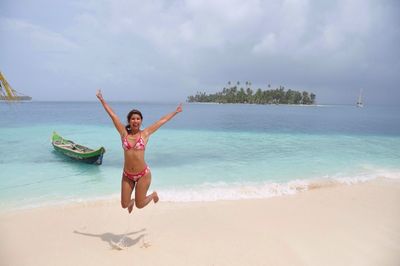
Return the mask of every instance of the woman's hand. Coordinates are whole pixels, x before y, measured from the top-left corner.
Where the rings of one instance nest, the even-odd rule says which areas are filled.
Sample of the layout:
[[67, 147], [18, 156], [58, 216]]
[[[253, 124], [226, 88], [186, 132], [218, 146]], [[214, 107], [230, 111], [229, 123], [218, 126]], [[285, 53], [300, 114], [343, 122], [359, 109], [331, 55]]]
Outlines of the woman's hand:
[[104, 100], [100, 89], [98, 89], [96, 95], [99, 100], [102, 101]]
[[176, 109], [176, 113], [179, 113], [183, 111], [182, 104], [181, 102]]

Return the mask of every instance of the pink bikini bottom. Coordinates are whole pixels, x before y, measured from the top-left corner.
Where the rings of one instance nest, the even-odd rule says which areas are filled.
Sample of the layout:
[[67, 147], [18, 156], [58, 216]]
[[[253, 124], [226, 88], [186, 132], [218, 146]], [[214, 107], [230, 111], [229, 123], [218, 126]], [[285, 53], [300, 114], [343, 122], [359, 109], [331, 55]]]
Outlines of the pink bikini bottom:
[[148, 173], [150, 172], [150, 168], [146, 165], [145, 169], [138, 173], [131, 173], [127, 172], [124, 168], [123, 172], [123, 176], [124, 176], [133, 181], [137, 182], [140, 178], [144, 176]]

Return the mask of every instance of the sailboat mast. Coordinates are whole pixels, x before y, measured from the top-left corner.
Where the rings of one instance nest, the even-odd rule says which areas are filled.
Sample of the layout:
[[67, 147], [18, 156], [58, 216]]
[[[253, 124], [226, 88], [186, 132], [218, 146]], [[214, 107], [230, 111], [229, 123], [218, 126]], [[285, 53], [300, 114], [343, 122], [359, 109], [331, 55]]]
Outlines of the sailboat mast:
[[361, 88], [360, 90], [357, 102], [357, 106], [359, 107], [363, 107], [362, 96], [362, 91], [363, 91]]
[[11, 101], [28, 100], [28, 101], [32, 99], [30, 96], [27, 96], [19, 93], [11, 87], [9, 83], [7, 81], [3, 73], [0, 70], [0, 100]]
[[17, 96], [15, 93], [15, 92], [8, 83], [5, 77], [1, 71], [0, 72], [0, 82], [4, 85], [0, 87], [3, 88], [4, 88], [5, 93], [5, 97], [8, 97], [6, 98], [11, 99]]

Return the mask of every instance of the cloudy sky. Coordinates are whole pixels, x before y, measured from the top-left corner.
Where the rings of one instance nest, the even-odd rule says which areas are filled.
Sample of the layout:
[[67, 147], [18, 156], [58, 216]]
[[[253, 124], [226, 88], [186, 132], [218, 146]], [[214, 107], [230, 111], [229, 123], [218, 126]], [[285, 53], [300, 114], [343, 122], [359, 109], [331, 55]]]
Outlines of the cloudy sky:
[[102, 88], [105, 98], [111, 100], [156, 101], [185, 101], [187, 96], [199, 91], [214, 92], [221, 90], [229, 81], [251, 81], [254, 89], [266, 89], [268, 83], [274, 88], [280, 85], [293, 89], [314, 92], [319, 103], [353, 103], [362, 87], [366, 101], [372, 103], [398, 104], [400, 97], [400, 4], [395, 0], [341, 0], [337, 1], [277, 0], [266, 1], [256, 0], [151, 0], [147, 1], [131, 0], [0, 0], [0, 69], [6, 76], [13, 88], [38, 100], [95, 100], [95, 88]]

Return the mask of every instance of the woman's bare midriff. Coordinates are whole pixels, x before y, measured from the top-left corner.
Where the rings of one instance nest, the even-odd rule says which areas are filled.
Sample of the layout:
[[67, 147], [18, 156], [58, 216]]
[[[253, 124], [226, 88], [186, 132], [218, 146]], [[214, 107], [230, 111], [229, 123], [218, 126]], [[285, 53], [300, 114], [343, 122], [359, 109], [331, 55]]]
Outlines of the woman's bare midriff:
[[127, 150], [129, 151], [124, 151], [124, 167], [125, 171], [132, 173], [137, 173], [141, 171], [146, 168], [146, 164], [144, 160], [144, 151], [143, 151]]

